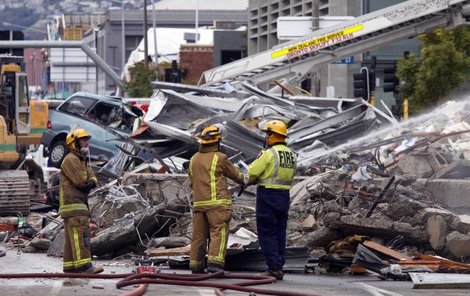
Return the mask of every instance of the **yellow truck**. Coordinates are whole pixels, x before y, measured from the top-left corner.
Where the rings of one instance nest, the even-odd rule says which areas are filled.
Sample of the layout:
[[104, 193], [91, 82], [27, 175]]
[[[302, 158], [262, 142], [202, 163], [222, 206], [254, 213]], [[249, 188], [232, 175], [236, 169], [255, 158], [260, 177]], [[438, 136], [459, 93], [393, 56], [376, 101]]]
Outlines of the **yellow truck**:
[[43, 132], [47, 128], [48, 116], [48, 107], [46, 101], [32, 101], [29, 96], [27, 76], [23, 69], [23, 58], [9, 55], [0, 55], [0, 216], [23, 215], [29, 214], [31, 200], [42, 200], [42, 192], [44, 181], [43, 173], [41, 167], [32, 160], [26, 158], [27, 151], [30, 145], [38, 145]]

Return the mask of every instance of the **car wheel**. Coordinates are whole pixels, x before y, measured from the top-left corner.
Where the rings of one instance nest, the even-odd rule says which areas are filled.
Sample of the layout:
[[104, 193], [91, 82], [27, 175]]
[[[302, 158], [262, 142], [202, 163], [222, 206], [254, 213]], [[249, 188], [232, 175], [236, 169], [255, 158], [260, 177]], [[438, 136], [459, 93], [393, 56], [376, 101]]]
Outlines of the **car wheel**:
[[65, 141], [60, 140], [53, 144], [49, 151], [49, 162], [51, 166], [58, 168], [60, 168], [62, 162], [68, 152]]

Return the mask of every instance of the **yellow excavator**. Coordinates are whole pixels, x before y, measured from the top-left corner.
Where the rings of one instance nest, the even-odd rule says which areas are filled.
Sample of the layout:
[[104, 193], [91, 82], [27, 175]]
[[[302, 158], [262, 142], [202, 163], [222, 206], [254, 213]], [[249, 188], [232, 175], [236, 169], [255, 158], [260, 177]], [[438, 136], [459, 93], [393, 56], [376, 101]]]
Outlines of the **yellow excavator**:
[[45, 101], [30, 100], [28, 89], [27, 75], [24, 71], [23, 57], [7, 55], [0, 55], [0, 216], [13, 216], [29, 214], [32, 200], [42, 201], [42, 193], [44, 178], [41, 167], [32, 160], [26, 157], [28, 149], [33, 145], [39, 145], [40, 139], [43, 132], [47, 127], [48, 117], [48, 107]]

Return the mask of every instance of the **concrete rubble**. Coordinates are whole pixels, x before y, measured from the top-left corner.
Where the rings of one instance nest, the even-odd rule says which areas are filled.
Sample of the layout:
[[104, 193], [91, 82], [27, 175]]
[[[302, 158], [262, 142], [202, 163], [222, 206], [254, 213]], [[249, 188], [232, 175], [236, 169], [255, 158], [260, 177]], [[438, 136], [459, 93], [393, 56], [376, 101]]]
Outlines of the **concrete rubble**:
[[[132, 137], [108, 163], [95, 166], [102, 186], [92, 192], [89, 202], [92, 224], [92, 253], [100, 258], [112, 258], [123, 255], [187, 254], [191, 236], [191, 196], [186, 169], [188, 160], [196, 150], [196, 136], [206, 124], [222, 123], [227, 131], [221, 147], [243, 171], [263, 147], [263, 136], [260, 129], [265, 121], [275, 117], [285, 120], [289, 126], [289, 144], [298, 154], [298, 175], [291, 191], [291, 205], [288, 229], [288, 245], [292, 247], [307, 247], [312, 260], [317, 264], [311, 270], [315, 272], [336, 272], [338, 265], [350, 272], [354, 255], [359, 244], [372, 241], [404, 254], [416, 252], [464, 261], [469, 257], [470, 226], [468, 193], [470, 188], [470, 125], [463, 113], [470, 112], [470, 104], [448, 102], [436, 111], [403, 123], [361, 100], [281, 96], [265, 92], [244, 82], [244, 91], [235, 92], [157, 82], [157, 87], [142, 126], [136, 129]], [[23, 224], [18, 217], [0, 217], [0, 240], [3, 244], [30, 252], [45, 252], [53, 256], [62, 256], [63, 224], [55, 211], [28, 216]], [[232, 234], [229, 248], [242, 250], [256, 247], [255, 188], [248, 188], [240, 197], [236, 196], [237, 187], [233, 183], [234, 209], [230, 229]], [[127, 152], [135, 149], [147, 150], [154, 155], [154, 161], [142, 163]]]

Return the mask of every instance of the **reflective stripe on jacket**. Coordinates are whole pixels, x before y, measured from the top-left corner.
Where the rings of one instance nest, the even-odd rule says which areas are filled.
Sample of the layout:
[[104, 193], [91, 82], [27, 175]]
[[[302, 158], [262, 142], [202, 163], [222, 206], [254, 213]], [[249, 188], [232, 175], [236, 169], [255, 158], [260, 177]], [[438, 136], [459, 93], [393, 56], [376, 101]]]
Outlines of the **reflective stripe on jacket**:
[[81, 190], [84, 186], [88, 179], [92, 179], [96, 184], [97, 182], [96, 176], [87, 164], [84, 158], [72, 152], [70, 152], [62, 162], [60, 174], [60, 207], [59, 211], [62, 218], [78, 215], [89, 215], [89, 210], [87, 204], [88, 194]]
[[214, 145], [203, 145], [197, 153], [190, 159], [189, 174], [193, 196], [193, 207], [200, 210], [213, 209], [231, 209], [232, 200], [230, 192], [228, 190], [227, 177], [238, 183], [243, 182], [243, 174], [233, 165], [225, 154], [218, 151], [218, 144]]
[[250, 182], [255, 182], [259, 185], [261, 185], [266, 188], [281, 189], [290, 189], [295, 172], [297, 160], [296, 156], [285, 144], [277, 144], [265, 151], [254, 161], [249, 166], [248, 177]]

